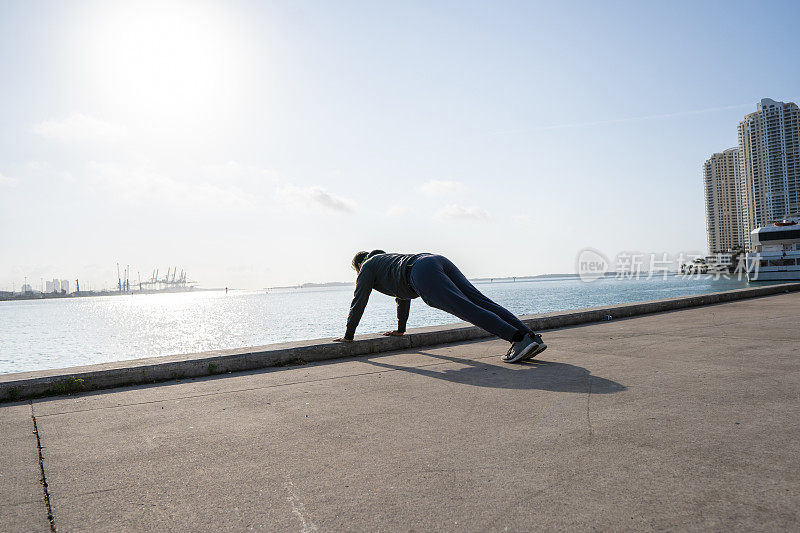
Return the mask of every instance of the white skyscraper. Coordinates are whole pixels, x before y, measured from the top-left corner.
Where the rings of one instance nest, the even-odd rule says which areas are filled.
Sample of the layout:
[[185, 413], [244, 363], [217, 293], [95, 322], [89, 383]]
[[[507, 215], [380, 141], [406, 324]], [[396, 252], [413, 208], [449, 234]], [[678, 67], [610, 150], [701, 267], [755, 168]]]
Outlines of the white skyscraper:
[[749, 237], [752, 230], [783, 218], [789, 215], [800, 213], [800, 110], [795, 103], [778, 102], [770, 99], [762, 99], [756, 112], [746, 115], [738, 127], [741, 182], [742, 230], [746, 247], [752, 249]]
[[703, 171], [706, 208], [707, 236], [708, 248], [710, 253], [726, 252], [744, 246], [742, 226], [741, 186], [739, 152], [739, 148], [731, 148], [720, 153], [713, 154], [703, 165]]
[[61, 285], [61, 290], [65, 292], [65, 293], [69, 293], [69, 280], [61, 280], [60, 287]]

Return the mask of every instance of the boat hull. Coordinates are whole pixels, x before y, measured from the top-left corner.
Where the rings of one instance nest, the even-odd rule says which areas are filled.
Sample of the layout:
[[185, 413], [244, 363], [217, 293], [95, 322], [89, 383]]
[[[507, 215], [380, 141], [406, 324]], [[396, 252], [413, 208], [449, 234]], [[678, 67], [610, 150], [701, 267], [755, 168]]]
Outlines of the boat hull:
[[790, 270], [772, 271], [760, 270], [757, 272], [748, 272], [748, 281], [791, 281], [800, 280], [800, 270]]
[[775, 251], [748, 253], [746, 257], [746, 265], [748, 280], [753, 281], [791, 281], [800, 280], [800, 253], [793, 249], [791, 252]]

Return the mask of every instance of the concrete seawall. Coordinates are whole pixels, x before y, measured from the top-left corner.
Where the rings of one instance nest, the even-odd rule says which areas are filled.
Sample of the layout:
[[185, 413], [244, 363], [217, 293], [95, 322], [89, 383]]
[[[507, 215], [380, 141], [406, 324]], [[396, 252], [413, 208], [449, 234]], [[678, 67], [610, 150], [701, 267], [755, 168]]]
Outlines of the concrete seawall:
[[[11, 401], [39, 396], [61, 394], [211, 375], [385, 352], [471, 340], [488, 337], [485, 331], [467, 324], [457, 324], [411, 329], [403, 337], [387, 337], [380, 335], [359, 335], [353, 343], [337, 343], [327, 339], [284, 343], [272, 345], [130, 360], [70, 368], [0, 375], [0, 401]], [[524, 316], [520, 318], [532, 328], [538, 331], [606, 320], [607, 315], [615, 319], [783, 293], [800, 291], [800, 283], [787, 283], [708, 294]]]

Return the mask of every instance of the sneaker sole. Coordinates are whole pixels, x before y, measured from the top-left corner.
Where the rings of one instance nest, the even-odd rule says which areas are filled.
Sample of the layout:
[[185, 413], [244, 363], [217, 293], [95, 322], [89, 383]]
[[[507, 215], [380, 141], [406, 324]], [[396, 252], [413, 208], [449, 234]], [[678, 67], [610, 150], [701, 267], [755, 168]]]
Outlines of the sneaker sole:
[[[527, 355], [534, 351], [538, 348], [542, 346], [541, 344], [532, 343], [525, 348], [516, 358], [512, 359], [501, 359], [505, 362], [510, 363], [514, 363], [522, 361], [526, 359], [526, 356], [531, 357]], [[535, 353], [539, 353], [543, 350], [539, 350]]]
[[525, 361], [533, 358], [544, 351], [547, 347], [547, 345], [543, 343], [539, 344], [537, 349], [531, 351], [519, 361]]

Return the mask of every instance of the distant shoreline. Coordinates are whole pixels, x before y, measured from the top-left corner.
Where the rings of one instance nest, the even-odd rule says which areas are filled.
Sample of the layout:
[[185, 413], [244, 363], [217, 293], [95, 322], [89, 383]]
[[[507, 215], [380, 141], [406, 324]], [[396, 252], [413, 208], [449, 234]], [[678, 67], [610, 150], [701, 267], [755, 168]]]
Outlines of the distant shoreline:
[[217, 291], [226, 290], [223, 288], [205, 288], [191, 287], [184, 289], [144, 290], [121, 291], [113, 290], [91, 291], [84, 291], [69, 293], [45, 293], [33, 291], [22, 293], [16, 293], [0, 291], [0, 301], [34, 300], [55, 299], [66, 299], [88, 297], [115, 296], [157, 294], [169, 294], [195, 292]]
[[[470, 278], [470, 282], [479, 283], [507, 282], [569, 278], [579, 278], [581, 275], [574, 273], [555, 273], [553, 274], [530, 275], [524, 276], [486, 277], [474, 278]], [[297, 285], [267, 287], [266, 290], [295, 289], [318, 288], [354, 286], [355, 282], [325, 282], [323, 283], [305, 283]], [[610, 278], [617, 277], [618, 273], [614, 272], [607, 272], [599, 277]], [[668, 272], [669, 276], [678, 272]], [[640, 274], [645, 275], [646, 271]], [[664, 272], [659, 272], [660, 276]]]
[[[65, 299], [86, 297], [116, 296], [154, 294], [168, 294], [194, 292], [204, 292], [225, 291], [227, 288], [207, 288], [194, 287], [185, 289], [175, 290], [141, 291], [137, 290], [122, 292], [116, 290], [86, 291], [66, 294], [33, 292], [27, 293], [15, 293], [0, 291], [0, 301], [59, 299]], [[515, 276], [470, 278], [471, 282], [478, 284], [499, 283], [509, 283], [531, 281], [542, 281], [550, 279], [579, 279], [581, 275], [572, 273], [556, 273], [527, 276]], [[296, 285], [267, 287], [262, 289], [243, 289], [228, 287], [228, 291], [275, 290], [287, 290], [310, 289], [341, 287], [353, 287], [355, 282], [326, 282], [320, 283], [309, 282]], [[618, 276], [618, 272], [608, 272], [599, 277], [606, 278], [614, 278]], [[675, 275], [679, 272], [668, 272], [667, 275]], [[648, 275], [645, 271], [640, 275]], [[663, 275], [662, 271], [657, 275]]]

